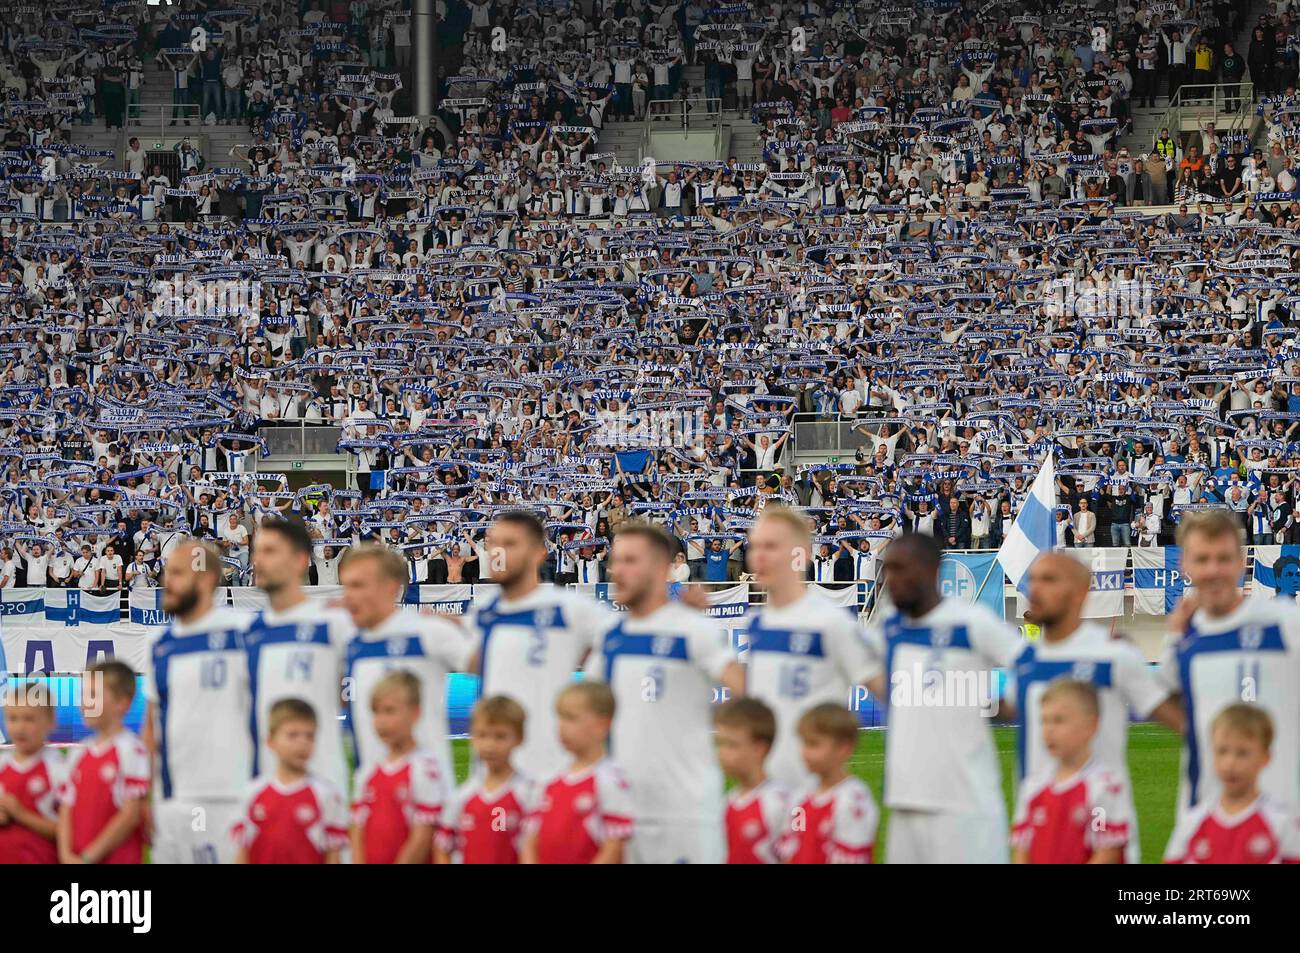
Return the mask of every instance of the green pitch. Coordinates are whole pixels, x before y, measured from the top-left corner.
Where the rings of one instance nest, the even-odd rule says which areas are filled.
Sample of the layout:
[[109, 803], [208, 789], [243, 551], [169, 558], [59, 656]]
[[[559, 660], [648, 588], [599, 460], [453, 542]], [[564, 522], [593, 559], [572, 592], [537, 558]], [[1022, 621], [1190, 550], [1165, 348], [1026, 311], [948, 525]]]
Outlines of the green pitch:
[[[1173, 828], [1178, 782], [1178, 769], [1181, 740], [1172, 732], [1162, 726], [1144, 723], [1131, 726], [1129, 736], [1129, 767], [1138, 819], [1143, 863], [1159, 863]], [[869, 785], [878, 800], [883, 788], [884, 754], [884, 732], [864, 730], [849, 768]], [[1005, 792], [1009, 818], [1014, 808], [1016, 728], [998, 727], [993, 730], [1001, 758]], [[456, 739], [453, 743], [458, 778], [463, 781], [469, 769], [468, 742]], [[887, 857], [889, 811], [882, 808], [882, 822], [876, 850], [877, 858]]]

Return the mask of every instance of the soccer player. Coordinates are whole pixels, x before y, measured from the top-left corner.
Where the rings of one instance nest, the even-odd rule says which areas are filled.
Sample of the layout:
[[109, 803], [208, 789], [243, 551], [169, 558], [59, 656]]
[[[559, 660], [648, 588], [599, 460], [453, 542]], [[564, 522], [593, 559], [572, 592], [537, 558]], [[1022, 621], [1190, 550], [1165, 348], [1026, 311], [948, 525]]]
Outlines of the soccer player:
[[353, 863], [376, 864], [424, 864], [432, 861], [433, 839], [451, 789], [441, 773], [437, 756], [417, 749], [414, 732], [420, 718], [420, 680], [411, 672], [399, 669], [383, 676], [372, 690], [370, 704], [374, 729], [389, 753], [385, 760], [372, 763], [363, 773], [358, 784], [359, 794], [354, 802], [351, 838]]
[[501, 590], [490, 603], [472, 608], [464, 620], [475, 647], [472, 665], [480, 673], [483, 696], [507, 695], [523, 706], [528, 726], [527, 736], [514, 756], [514, 765], [528, 777], [540, 778], [558, 771], [565, 761], [555, 722], [555, 698], [570, 682], [597, 639], [614, 624], [613, 614], [592, 598], [558, 587], [540, 585], [540, 570], [547, 557], [544, 524], [531, 513], [522, 511], [500, 514], [486, 533], [486, 550], [493, 580]]
[[[1159, 721], [1181, 735], [1185, 724], [1180, 703], [1156, 677], [1134, 644], [1112, 638], [1107, 629], [1082, 619], [1082, 612], [1092, 582], [1089, 567], [1063, 552], [1043, 553], [1030, 567], [1027, 618], [1041, 627], [1042, 639], [1025, 645], [1012, 670], [1008, 691], [1023, 719], [1019, 730], [1018, 765], [1021, 781], [1049, 777], [1056, 765], [1044, 742], [1041, 700], [1049, 685], [1064, 675], [1096, 686], [1100, 701], [1100, 721], [1093, 753], [1106, 768], [1120, 776], [1126, 795], [1131, 796], [1127, 765], [1127, 741], [1131, 716]], [[1133, 823], [1126, 850], [1126, 863], [1140, 863], [1140, 847], [1132, 804], [1125, 807]]]
[[210, 542], [187, 537], [171, 550], [164, 565], [162, 607], [173, 619], [151, 643], [145, 662], [145, 695], [148, 703], [143, 735], [155, 763], [154, 831], [152, 860], [157, 863], [230, 863], [235, 852], [227, 834], [238, 813], [240, 798], [252, 775], [254, 745], [249, 729], [251, 715], [248, 670], [243, 640], [248, 614], [214, 605], [222, 567], [219, 550]]
[[308, 599], [303, 586], [312, 556], [312, 540], [303, 522], [274, 517], [264, 520], [253, 539], [252, 563], [258, 584], [268, 596], [269, 607], [254, 616], [244, 637], [252, 699], [255, 775], [274, 762], [265, 744], [267, 714], [277, 701], [290, 697], [303, 699], [322, 715], [310, 772], [329, 781], [341, 792], [349, 788], [340, 722], [335, 715], [340, 707], [344, 652], [355, 630], [347, 614]]
[[1101, 691], [1092, 683], [1061, 676], [1048, 684], [1040, 694], [1037, 706], [1040, 738], [1052, 761], [1043, 774], [1029, 777], [1021, 783], [1012, 835], [1014, 863], [1055, 864], [1124, 863], [1126, 844], [1135, 837], [1131, 799], [1124, 777], [1094, 757], [1094, 745], [1101, 721]]
[[[1170, 690], [1180, 692], [1187, 725], [1179, 797], [1180, 812], [1206, 801], [1214, 803], [1220, 792], [1220, 782], [1207, 763], [1214, 718], [1228, 705], [1242, 701], [1259, 705], [1269, 714], [1276, 731], [1271, 759], [1260, 777], [1260, 788], [1280, 803], [1300, 804], [1300, 608], [1286, 600], [1244, 597], [1239, 587], [1246, 566], [1239, 523], [1231, 511], [1216, 509], [1187, 514], [1178, 526], [1181, 571], [1195, 591], [1170, 617], [1171, 638], [1165, 646], [1159, 675]], [[1172, 634], [1184, 627], [1180, 639]]]
[[866, 783], [847, 771], [846, 765], [856, 748], [860, 728], [856, 717], [841, 705], [827, 701], [801, 715], [797, 728], [802, 745], [802, 756], [813, 779], [790, 799], [793, 806], [783, 833], [781, 852], [791, 864], [870, 864], [880, 814]]
[[1274, 727], [1267, 713], [1260, 707], [1239, 702], [1228, 705], [1217, 714], [1212, 722], [1210, 755], [1219, 787], [1214, 798], [1204, 797], [1180, 817], [1165, 854], [1165, 863], [1185, 864], [1300, 863], [1300, 819], [1293, 805], [1277, 801], [1261, 790], [1261, 778], [1270, 761], [1270, 750], [1274, 737]]
[[59, 862], [66, 864], [140, 864], [143, 856], [144, 834], [144, 807], [149, 787], [149, 757], [145, 746], [123, 723], [135, 697], [136, 674], [123, 662], [112, 660], [93, 665], [82, 677], [82, 711], [85, 724], [94, 730], [93, 737], [70, 758], [61, 792], [57, 837]]
[[563, 864], [616, 864], [624, 862], [624, 845], [633, 831], [633, 804], [625, 777], [607, 755], [607, 745], [616, 708], [615, 698], [608, 685], [594, 680], [568, 684], [556, 700], [557, 718], [563, 746], [573, 757], [566, 769], [540, 784], [537, 801], [526, 820], [520, 858], [522, 863]]
[[724, 822], [727, 844], [727, 864], [773, 864], [779, 862], [778, 845], [790, 815], [789, 791], [778, 782], [768, 778], [763, 766], [773, 747], [776, 731], [776, 718], [771, 708], [754, 697], [729, 699], [717, 708], [714, 719], [719, 762], [724, 774], [735, 783], [728, 794]]
[[317, 729], [317, 715], [308, 703], [299, 699], [284, 699], [273, 705], [267, 717], [268, 745], [277, 760], [272, 771], [253, 780], [248, 789], [238, 817], [228, 833], [236, 847], [235, 862], [242, 864], [338, 864], [341, 850], [347, 839], [347, 811], [342, 794], [325, 779], [312, 776], [309, 770]]
[[857, 622], [842, 608], [805, 586], [806, 572], [812, 552], [812, 540], [806, 518], [786, 506], [767, 505], [751, 529], [747, 559], [757, 582], [767, 593], [766, 605], [751, 611], [745, 625], [748, 648], [745, 668], [747, 693], [767, 703], [776, 714], [778, 732], [768, 767], [772, 777], [792, 791], [810, 779], [800, 755], [797, 725], [803, 713], [825, 701], [849, 705], [851, 687], [865, 679], [871, 667]]
[[511, 697], [498, 695], [481, 698], [472, 711], [470, 723], [470, 743], [479, 769], [457, 790], [441, 822], [435, 849], [435, 863], [449, 863], [455, 860], [468, 864], [518, 864], [518, 852], [525, 817], [532, 802], [533, 784], [513, 768], [512, 758], [525, 736], [526, 717], [522, 706]]
[[4, 725], [12, 750], [0, 754], [0, 864], [32, 863], [53, 864], [58, 862], [57, 842], [58, 793], [66, 779], [66, 762], [59, 752], [47, 747], [46, 741], [54, 725], [55, 717], [47, 685], [39, 682], [30, 682], [22, 685], [11, 685], [5, 691]]
[[628, 776], [638, 826], [629, 847], [630, 863], [720, 863], [724, 860], [722, 779], [710, 735], [712, 697], [719, 682], [736, 697], [743, 694], [743, 670], [733, 656], [726, 633], [704, 614], [668, 598], [668, 581], [676, 543], [660, 528], [648, 523], [626, 522], [616, 532], [609, 561], [616, 598], [628, 610], [598, 644], [587, 663], [587, 674], [608, 684], [619, 701], [612, 728], [612, 753]]
[[932, 536], [909, 532], [891, 542], [883, 553], [884, 584], [897, 612], [867, 633], [867, 643], [874, 667], [869, 686], [877, 698], [887, 702], [885, 803], [891, 808], [889, 858], [890, 863], [1006, 863], [1008, 856], [1008, 831], [999, 762], [989, 723], [996, 706], [993, 668], [1010, 666], [1021, 650], [1018, 634], [982, 606], [940, 596], [937, 584], [942, 552]]
[[400, 553], [380, 545], [364, 545], [348, 549], [341, 559], [339, 571], [344, 603], [358, 632], [347, 646], [346, 695], [357, 763], [364, 768], [387, 757], [387, 751], [376, 730], [368, 703], [377, 684], [390, 671], [402, 669], [413, 672], [420, 681], [420, 717], [414, 732], [418, 748], [437, 755], [442, 778], [454, 778], [446, 710], [446, 685], [448, 672], [465, 670], [472, 649], [458, 626], [437, 616], [423, 616], [399, 604], [408, 582], [408, 563]]

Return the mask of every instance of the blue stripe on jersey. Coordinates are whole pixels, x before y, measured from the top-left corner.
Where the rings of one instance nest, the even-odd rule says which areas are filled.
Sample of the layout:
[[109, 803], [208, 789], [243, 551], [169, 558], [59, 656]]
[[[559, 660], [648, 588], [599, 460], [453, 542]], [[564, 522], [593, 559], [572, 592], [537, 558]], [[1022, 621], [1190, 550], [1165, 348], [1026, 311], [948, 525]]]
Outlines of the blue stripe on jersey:
[[884, 634], [886, 641], [886, 682], [888, 686], [892, 676], [894, 654], [896, 649], [903, 644], [926, 646], [939, 650], [949, 648], [972, 649], [969, 632], [965, 624], [951, 627], [904, 626], [900, 612], [887, 619], [884, 625]]
[[498, 607], [503, 598], [499, 596], [475, 615], [475, 623], [481, 632], [481, 640], [479, 648], [479, 684], [480, 694], [484, 693], [487, 682], [487, 672], [489, 641], [497, 625], [511, 625], [531, 628], [544, 641], [546, 628], [565, 628], [566, 624], [561, 607], [557, 605], [544, 606], [507, 613], [500, 612]]
[[1014, 663], [1017, 682], [1017, 702], [1021, 723], [1017, 736], [1017, 759], [1020, 778], [1024, 780], [1027, 762], [1028, 708], [1028, 691], [1031, 684], [1037, 682], [1049, 682], [1057, 678], [1064, 677], [1093, 684], [1098, 690], [1113, 688], [1113, 662], [1083, 658], [1055, 660], [1041, 660], [1037, 658], [1035, 645], [1028, 645]]
[[167, 723], [169, 700], [167, 677], [170, 659], [177, 656], [205, 652], [228, 651], [243, 648], [237, 630], [216, 631], [185, 636], [175, 636], [172, 624], [168, 625], [151, 648], [155, 692], [158, 698], [157, 741], [163, 799], [170, 799], [172, 795], [172, 783], [167, 747]]
[[770, 628], [763, 626], [757, 618], [746, 632], [749, 652], [770, 652], [820, 658], [825, 656], [822, 634], [818, 631], [779, 629]]
[[408, 658], [425, 657], [423, 645], [417, 635], [392, 637], [387, 639], [367, 640], [357, 636], [350, 640], [346, 649], [346, 677], [353, 690], [348, 693], [346, 709], [348, 734], [350, 735], [355, 759], [360, 765], [360, 757], [354, 724], [355, 682], [353, 675], [355, 663], [360, 660], [383, 657], [392, 658]]
[[683, 636], [672, 636], [649, 634], [629, 634], [624, 631], [624, 624], [620, 623], [606, 634], [602, 647], [605, 669], [606, 683], [612, 685], [614, 663], [621, 656], [629, 656], [676, 659], [686, 662], [689, 658], [687, 639]]
[[1276, 625], [1246, 626], [1220, 634], [1202, 635], [1190, 623], [1186, 633], [1175, 647], [1187, 729], [1185, 736], [1187, 747], [1187, 778], [1189, 790], [1188, 807], [1198, 804], [1198, 792], [1201, 769], [1194, 695], [1191, 673], [1192, 663], [1197, 655], [1221, 652], [1249, 652], [1253, 651], [1286, 652], [1280, 627]]
[[[258, 678], [261, 650], [263, 646], [276, 643], [329, 644], [328, 623], [300, 623], [288, 622], [272, 626], [266, 624], [264, 612], [258, 612], [244, 636], [248, 662], [251, 700], [249, 721], [253, 744], [253, 778], [260, 775], [260, 731], [258, 723]], [[329, 713], [317, 713], [321, 717], [327, 717]]]

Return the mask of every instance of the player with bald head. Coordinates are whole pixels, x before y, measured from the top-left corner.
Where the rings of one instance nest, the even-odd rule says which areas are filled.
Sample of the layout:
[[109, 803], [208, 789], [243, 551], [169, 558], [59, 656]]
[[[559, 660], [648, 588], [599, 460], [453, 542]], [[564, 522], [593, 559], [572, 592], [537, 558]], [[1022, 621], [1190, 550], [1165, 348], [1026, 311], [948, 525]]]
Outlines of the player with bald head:
[[[1125, 797], [1132, 799], [1126, 759], [1130, 711], [1140, 719], [1155, 719], [1181, 734], [1184, 720], [1178, 700], [1162, 685], [1132, 642], [1111, 637], [1109, 629], [1083, 619], [1084, 606], [1091, 586], [1091, 569], [1066, 552], [1050, 552], [1039, 556], [1029, 569], [1028, 608], [1025, 619], [1041, 626], [1041, 640], [1025, 645], [1012, 670], [1008, 689], [1022, 717], [1017, 754], [1020, 777], [1033, 781], [1046, 780], [1058, 769], [1042, 738], [1042, 696], [1052, 681], [1065, 676], [1095, 686], [1099, 701], [1099, 727], [1093, 743], [1093, 760], [1124, 780]], [[1135, 819], [1130, 802], [1129, 838], [1125, 850], [1126, 862], [1141, 861]]]
[[941, 596], [937, 583], [943, 553], [932, 536], [909, 532], [890, 543], [883, 553], [884, 585], [897, 611], [866, 634], [871, 667], [868, 685], [877, 698], [888, 703], [884, 802], [892, 809], [887, 854], [890, 863], [1006, 863], [1009, 857], [1008, 830], [999, 759], [989, 725], [997, 703], [993, 669], [1009, 666], [1019, 652], [1019, 635], [982, 605]]
[[146, 656], [144, 676], [147, 708], [143, 737], [154, 761], [153, 856], [154, 863], [232, 863], [235, 845], [228, 835], [252, 775], [254, 751], [249, 725], [251, 716], [250, 686], [242, 639], [249, 615], [215, 604], [221, 577], [221, 554], [211, 542], [188, 537], [180, 540], [166, 556], [162, 581], [162, 607], [172, 618], [151, 644]]
[[792, 790], [811, 780], [801, 756], [797, 727], [802, 714], [822, 703], [849, 705], [851, 687], [865, 679], [871, 667], [855, 616], [806, 585], [807, 570], [812, 558], [812, 539], [806, 517], [787, 507], [768, 504], [750, 529], [747, 559], [757, 584], [765, 590], [767, 602], [749, 613], [745, 625], [747, 646], [746, 692], [770, 705], [777, 718], [777, 737], [767, 764], [770, 778]]

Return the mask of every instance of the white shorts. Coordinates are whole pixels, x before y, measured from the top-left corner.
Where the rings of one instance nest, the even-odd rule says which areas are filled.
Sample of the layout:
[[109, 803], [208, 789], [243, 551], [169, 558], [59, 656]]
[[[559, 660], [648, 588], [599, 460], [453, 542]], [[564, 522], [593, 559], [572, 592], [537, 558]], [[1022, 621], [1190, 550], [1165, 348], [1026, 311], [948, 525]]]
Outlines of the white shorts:
[[886, 848], [887, 862], [893, 864], [1000, 864], [1009, 862], [1009, 834], [1005, 817], [1001, 815], [894, 809], [890, 812]]
[[625, 861], [636, 864], [720, 864], [725, 861], [725, 847], [721, 823], [694, 822], [644, 822], [637, 820], [627, 850]]
[[236, 847], [230, 831], [239, 814], [242, 803], [235, 799], [155, 799], [153, 806], [154, 833], [150, 858], [154, 864], [228, 864], [234, 862]]

